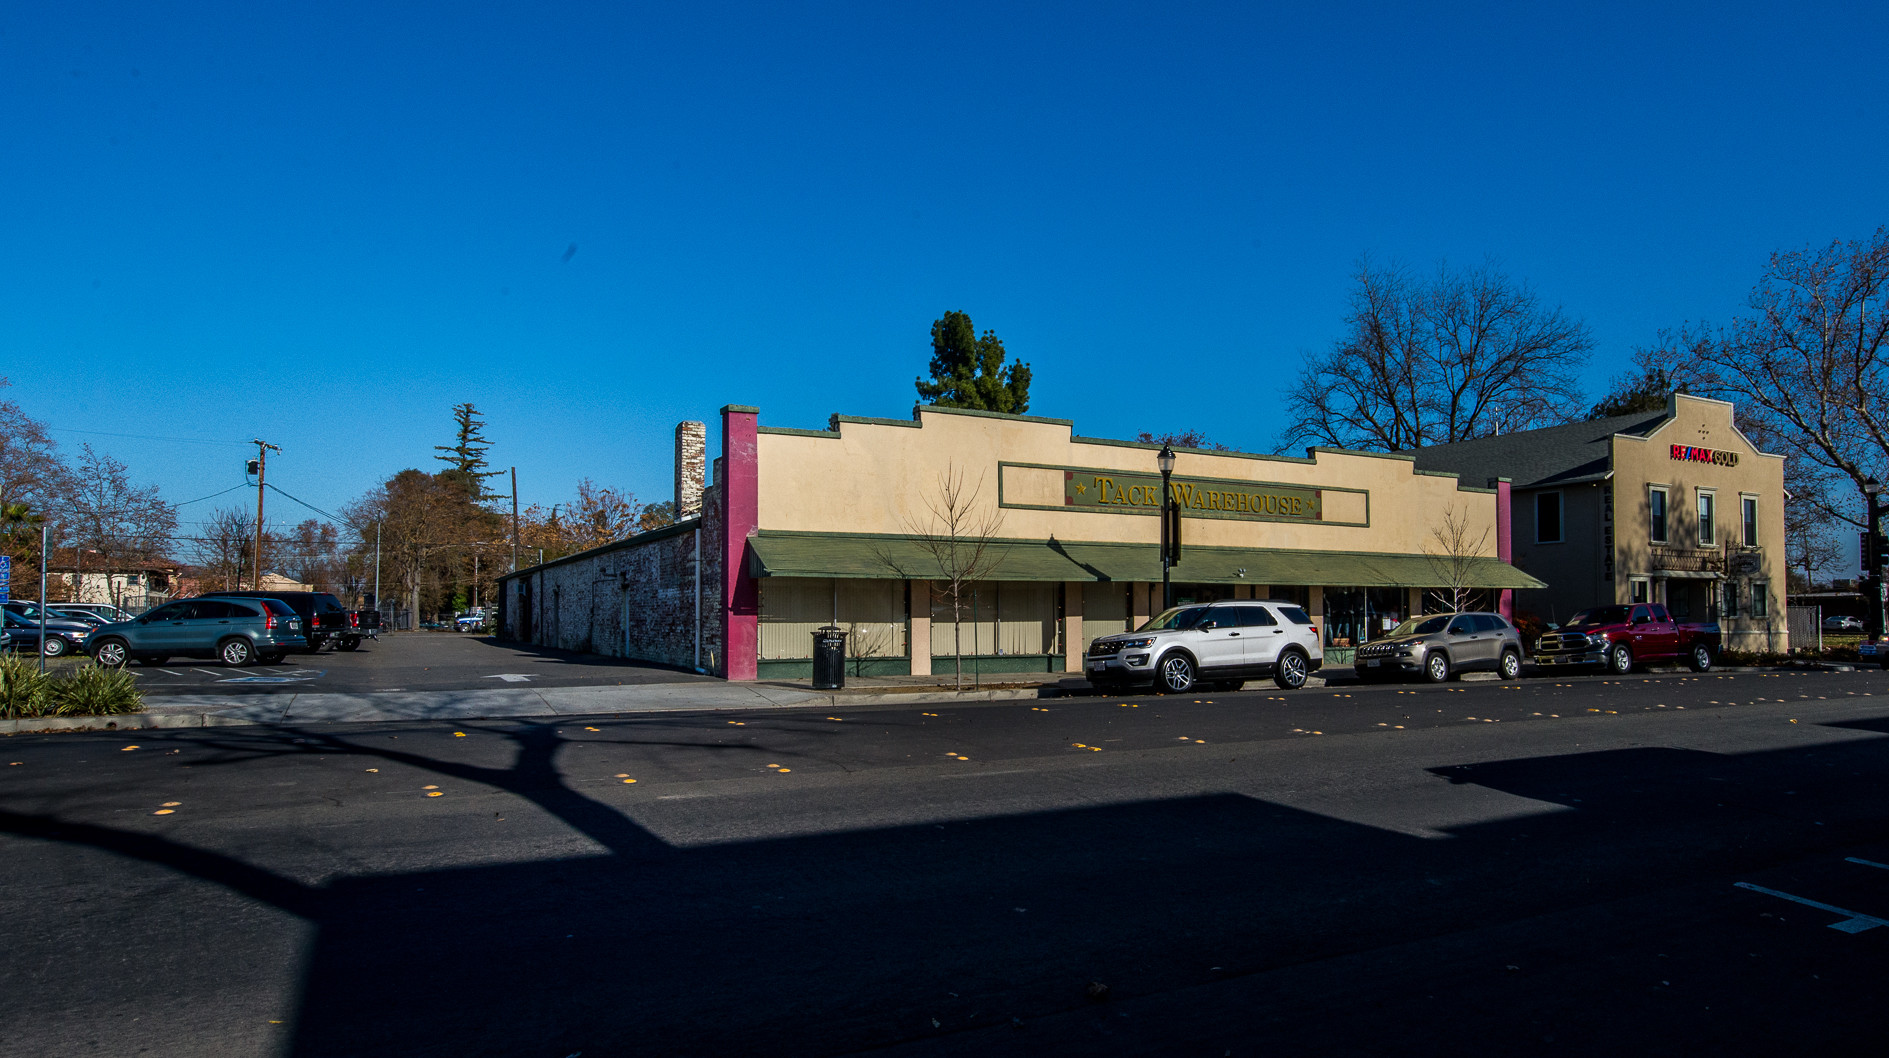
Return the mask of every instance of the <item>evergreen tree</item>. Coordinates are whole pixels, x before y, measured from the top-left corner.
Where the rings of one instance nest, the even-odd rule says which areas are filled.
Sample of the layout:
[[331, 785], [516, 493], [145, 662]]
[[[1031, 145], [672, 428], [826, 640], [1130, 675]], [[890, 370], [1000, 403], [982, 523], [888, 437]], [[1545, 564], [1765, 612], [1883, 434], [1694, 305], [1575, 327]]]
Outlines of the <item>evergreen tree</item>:
[[451, 465], [438, 475], [442, 480], [458, 486], [475, 504], [494, 497], [484, 485], [486, 479], [496, 476], [501, 472], [485, 470], [488, 465], [485, 455], [490, 443], [482, 434], [484, 423], [473, 404], [468, 402], [454, 406], [453, 413], [456, 426], [456, 443], [451, 446], [434, 446], [436, 450], [447, 454], [434, 457]]
[[963, 312], [949, 311], [932, 325], [931, 382], [919, 378], [915, 384], [920, 398], [935, 406], [1022, 414], [1029, 408], [1030, 365], [1019, 361], [1006, 365], [1004, 345], [992, 330], [986, 330], [981, 338], [977, 336], [971, 318]]
[[1592, 420], [1631, 414], [1664, 411], [1670, 394], [1683, 387], [1670, 371], [1661, 366], [1646, 364], [1636, 371], [1630, 371], [1616, 378], [1613, 390], [1589, 410], [1588, 419]]

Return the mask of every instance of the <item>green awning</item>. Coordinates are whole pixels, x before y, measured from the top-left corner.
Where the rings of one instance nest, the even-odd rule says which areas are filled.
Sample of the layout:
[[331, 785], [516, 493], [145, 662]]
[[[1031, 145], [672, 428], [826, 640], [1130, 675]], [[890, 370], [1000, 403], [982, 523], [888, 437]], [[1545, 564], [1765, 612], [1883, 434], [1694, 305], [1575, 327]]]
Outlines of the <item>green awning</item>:
[[[1176, 582], [1189, 583], [1378, 587], [1433, 587], [1450, 582], [1449, 559], [1423, 555], [1206, 547], [1187, 547], [1171, 576]], [[750, 573], [757, 577], [942, 579], [946, 565], [964, 566], [981, 541], [957, 541], [958, 560], [940, 560], [930, 542], [916, 537], [764, 531], [749, 538]], [[989, 571], [982, 579], [1005, 581], [1077, 581], [1160, 582], [1161, 569], [1156, 547], [1144, 544], [995, 539], [982, 542]], [[1546, 584], [1496, 558], [1463, 559], [1469, 587], [1539, 589]]]

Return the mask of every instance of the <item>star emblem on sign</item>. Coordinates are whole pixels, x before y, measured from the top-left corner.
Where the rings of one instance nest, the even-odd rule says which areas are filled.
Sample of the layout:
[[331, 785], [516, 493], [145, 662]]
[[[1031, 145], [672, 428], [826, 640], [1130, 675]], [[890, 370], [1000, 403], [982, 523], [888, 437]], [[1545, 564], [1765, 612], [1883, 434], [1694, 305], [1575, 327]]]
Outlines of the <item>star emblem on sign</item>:
[[1086, 491], [1086, 486], [1076, 483], [1075, 488], [1078, 494], [1084, 494]]

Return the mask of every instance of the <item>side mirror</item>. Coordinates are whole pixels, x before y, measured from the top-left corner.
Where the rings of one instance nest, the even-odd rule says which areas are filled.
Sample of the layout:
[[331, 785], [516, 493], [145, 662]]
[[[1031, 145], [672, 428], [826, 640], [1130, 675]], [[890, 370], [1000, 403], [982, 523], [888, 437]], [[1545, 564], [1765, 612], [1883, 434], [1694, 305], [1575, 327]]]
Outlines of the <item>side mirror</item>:
[[1214, 620], [1207, 620], [1200, 623], [1196, 627], [1197, 630], [1204, 631], [1212, 630], [1218, 627], [1218, 622]]

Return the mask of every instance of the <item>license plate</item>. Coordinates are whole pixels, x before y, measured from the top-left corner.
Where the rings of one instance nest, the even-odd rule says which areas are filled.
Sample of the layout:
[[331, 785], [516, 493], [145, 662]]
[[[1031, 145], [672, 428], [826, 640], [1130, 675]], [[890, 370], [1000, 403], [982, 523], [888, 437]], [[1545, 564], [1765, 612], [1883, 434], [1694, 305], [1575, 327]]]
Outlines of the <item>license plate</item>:
[[1367, 667], [1378, 667], [1382, 665], [1382, 659], [1372, 659], [1367, 662]]

